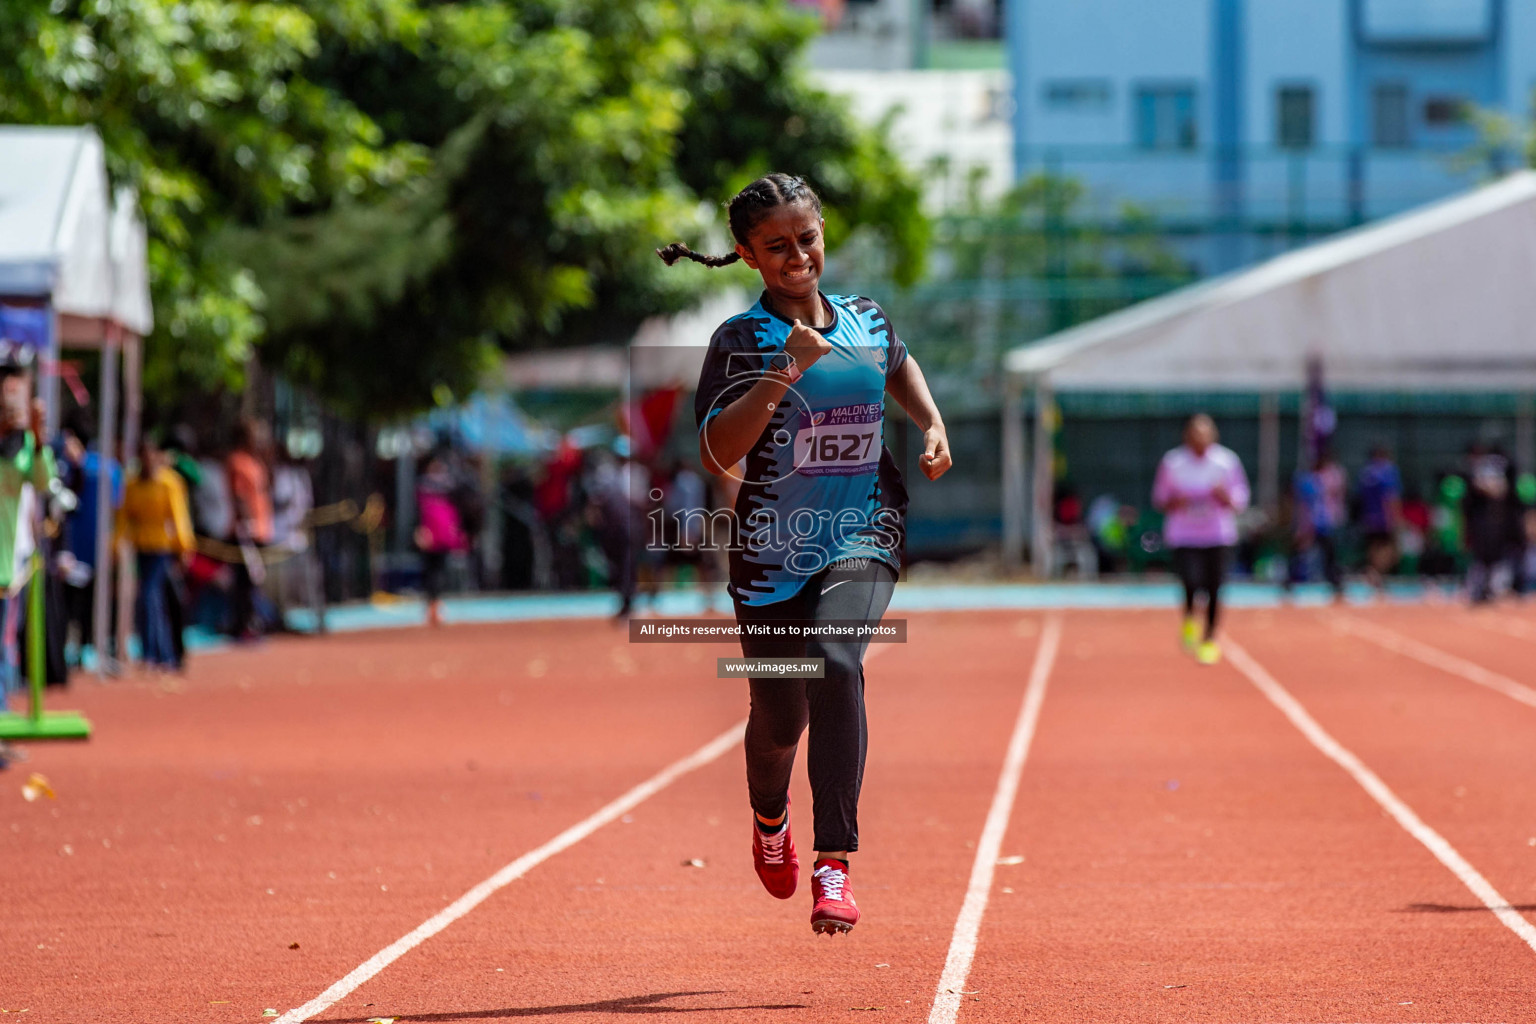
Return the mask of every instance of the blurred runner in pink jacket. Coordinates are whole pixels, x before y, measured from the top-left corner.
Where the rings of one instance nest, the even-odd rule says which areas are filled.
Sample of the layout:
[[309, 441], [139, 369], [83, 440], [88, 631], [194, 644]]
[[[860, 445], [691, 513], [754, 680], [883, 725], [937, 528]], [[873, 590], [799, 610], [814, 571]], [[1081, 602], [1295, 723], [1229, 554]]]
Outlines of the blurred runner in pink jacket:
[[[1159, 466], [1153, 489], [1153, 505], [1165, 514], [1164, 542], [1172, 551], [1174, 566], [1183, 584], [1185, 596], [1183, 638], [1185, 648], [1194, 652], [1201, 664], [1214, 664], [1221, 656], [1214, 637], [1219, 611], [1219, 595], [1229, 553], [1237, 541], [1237, 514], [1249, 506], [1250, 489], [1240, 460], [1232, 451], [1218, 444], [1215, 424], [1207, 414], [1193, 415], [1185, 427], [1183, 445], [1166, 453]], [[1202, 635], [1195, 618], [1195, 603], [1202, 591], [1206, 601], [1206, 624]]]

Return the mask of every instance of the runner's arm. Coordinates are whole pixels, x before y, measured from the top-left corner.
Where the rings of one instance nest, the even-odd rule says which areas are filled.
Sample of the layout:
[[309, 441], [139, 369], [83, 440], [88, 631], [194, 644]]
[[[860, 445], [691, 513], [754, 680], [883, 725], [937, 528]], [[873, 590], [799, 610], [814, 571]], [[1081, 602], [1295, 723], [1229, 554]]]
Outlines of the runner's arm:
[[918, 461], [922, 472], [931, 480], [936, 480], [951, 468], [952, 460], [945, 427], [939, 411], [916, 360], [909, 355], [887, 379], [886, 390], [902, 407], [913, 421], [924, 432], [924, 452]]
[[[700, 459], [706, 470], [717, 476], [722, 475], [748, 455], [761, 436], [788, 388], [789, 381], [783, 376], [769, 372], [759, 379], [747, 393], [707, 420], [700, 432]], [[832, 347], [819, 333], [796, 320], [783, 349], [792, 357], [800, 373], [808, 369]]]

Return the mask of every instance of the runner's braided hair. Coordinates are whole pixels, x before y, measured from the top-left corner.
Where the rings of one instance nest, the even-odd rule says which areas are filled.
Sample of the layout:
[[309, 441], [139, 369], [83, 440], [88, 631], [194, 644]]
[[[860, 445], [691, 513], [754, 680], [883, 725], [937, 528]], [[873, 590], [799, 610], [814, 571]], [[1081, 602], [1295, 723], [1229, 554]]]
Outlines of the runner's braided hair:
[[[732, 236], [740, 245], [747, 246], [750, 234], [772, 209], [795, 203], [806, 203], [819, 214], [822, 208], [819, 196], [802, 178], [777, 172], [754, 180], [727, 203], [728, 221]], [[697, 253], [683, 242], [675, 242], [655, 251], [669, 267], [684, 258], [711, 267], [727, 266], [742, 259], [736, 251], [719, 257]]]

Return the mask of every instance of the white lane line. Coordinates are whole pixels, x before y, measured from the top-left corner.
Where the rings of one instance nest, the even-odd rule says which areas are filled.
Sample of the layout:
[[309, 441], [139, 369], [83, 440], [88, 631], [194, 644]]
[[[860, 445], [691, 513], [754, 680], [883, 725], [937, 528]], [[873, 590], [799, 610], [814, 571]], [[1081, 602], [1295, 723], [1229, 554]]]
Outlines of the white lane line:
[[367, 960], [312, 1000], [276, 1018], [276, 1024], [296, 1024], [324, 1011], [350, 994], [395, 961], [467, 914], [496, 892], [543, 862], [574, 845], [660, 791], [684, 775], [717, 759], [741, 741], [746, 722], [741, 720], [693, 753], [674, 763], [544, 844], [506, 865], [419, 926]]
[[1023, 701], [977, 849], [968, 888], [956, 923], [928, 1024], [955, 1024], [977, 945], [979, 930], [988, 902], [998, 858], [1011, 815], [1022, 771], [1033, 739], [1050, 673], [1058, 650], [1062, 628], [1061, 616], [1053, 614], [1046, 620]]
[[1223, 642], [1229, 661], [1275, 705], [1306, 737], [1316, 748], [1346, 771], [1402, 828], [1419, 841], [1449, 870], [1506, 926], [1536, 952], [1536, 926], [1527, 920], [1442, 836], [1427, 824], [1354, 754], [1325, 731], [1300, 703], [1234, 640], [1228, 635]]
[[1493, 690], [1531, 707], [1536, 707], [1536, 690], [1512, 679], [1444, 651], [1377, 625], [1349, 616], [1334, 616], [1333, 623], [1335, 628], [1370, 641], [1394, 653], [1403, 655], [1440, 670]]
[[1536, 629], [1523, 621], [1496, 614], [1476, 613], [1468, 616], [1468, 621], [1492, 631], [1526, 640], [1536, 640]]

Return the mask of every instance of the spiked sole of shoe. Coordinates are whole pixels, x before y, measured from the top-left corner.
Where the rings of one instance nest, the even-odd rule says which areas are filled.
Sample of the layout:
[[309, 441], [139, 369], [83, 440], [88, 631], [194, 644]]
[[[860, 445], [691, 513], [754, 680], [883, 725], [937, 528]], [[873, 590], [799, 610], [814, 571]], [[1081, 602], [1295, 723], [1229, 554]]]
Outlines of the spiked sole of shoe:
[[812, 922], [813, 933], [822, 934], [846, 934], [852, 930], [853, 924], [847, 922], [829, 919], [823, 919]]

